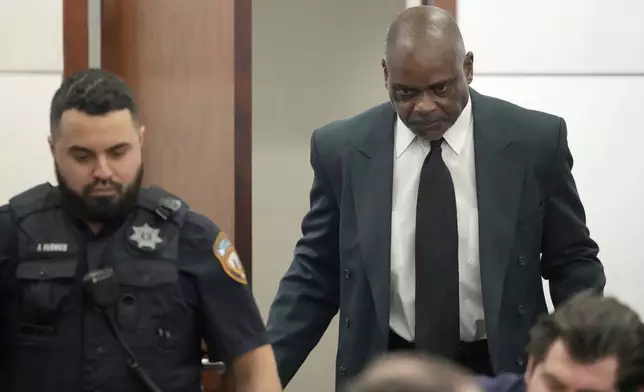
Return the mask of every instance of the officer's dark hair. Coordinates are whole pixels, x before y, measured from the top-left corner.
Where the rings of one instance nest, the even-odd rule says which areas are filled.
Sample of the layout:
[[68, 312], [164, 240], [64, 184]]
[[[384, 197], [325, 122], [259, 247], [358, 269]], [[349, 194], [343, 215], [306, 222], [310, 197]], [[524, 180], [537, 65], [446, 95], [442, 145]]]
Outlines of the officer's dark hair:
[[53, 136], [57, 132], [62, 115], [66, 110], [75, 109], [89, 115], [103, 115], [111, 112], [125, 109], [129, 110], [134, 120], [138, 121], [139, 111], [131, 91], [124, 81], [115, 74], [105, 70], [95, 68], [91, 68], [74, 73], [64, 79], [52, 99], [50, 111], [50, 131]]
[[[346, 385], [343, 392], [455, 392], [470, 391], [478, 389], [470, 377], [469, 372], [454, 363], [418, 352], [390, 353], [377, 358], [370, 363], [360, 375]], [[395, 369], [389, 373], [387, 367], [396, 366], [414, 367], [414, 372], [400, 372]], [[383, 376], [383, 372], [388, 374]]]
[[527, 352], [535, 365], [542, 362], [555, 342], [562, 341], [565, 345], [570, 356], [579, 363], [592, 363], [609, 356], [615, 356], [618, 360], [620, 370], [630, 368], [634, 358], [634, 350], [642, 344], [642, 323], [637, 313], [629, 307], [615, 298], [602, 296], [592, 291], [586, 291], [575, 295], [559, 307], [551, 314], [542, 316], [531, 330], [530, 335], [530, 340], [527, 346]]

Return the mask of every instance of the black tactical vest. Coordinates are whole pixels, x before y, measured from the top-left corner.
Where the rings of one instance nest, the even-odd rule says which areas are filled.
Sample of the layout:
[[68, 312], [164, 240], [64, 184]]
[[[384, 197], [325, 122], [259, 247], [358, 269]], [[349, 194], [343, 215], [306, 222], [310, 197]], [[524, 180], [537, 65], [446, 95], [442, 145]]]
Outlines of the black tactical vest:
[[146, 390], [126, 363], [127, 358], [103, 316], [84, 293], [81, 282], [87, 271], [110, 267], [114, 270], [119, 283], [119, 300], [110, 310], [123, 338], [135, 354], [141, 366], [164, 392], [200, 390], [200, 336], [195, 324], [194, 305], [185, 300], [177, 266], [179, 232], [189, 207], [182, 201], [158, 188], [142, 189], [137, 207], [125, 224], [107, 238], [91, 239], [74, 225], [58, 203], [58, 190], [44, 183], [10, 200], [18, 239], [19, 261], [16, 272], [18, 293], [10, 324], [9, 355], [11, 371], [9, 392], [54, 392], [79, 391], [122, 392]]

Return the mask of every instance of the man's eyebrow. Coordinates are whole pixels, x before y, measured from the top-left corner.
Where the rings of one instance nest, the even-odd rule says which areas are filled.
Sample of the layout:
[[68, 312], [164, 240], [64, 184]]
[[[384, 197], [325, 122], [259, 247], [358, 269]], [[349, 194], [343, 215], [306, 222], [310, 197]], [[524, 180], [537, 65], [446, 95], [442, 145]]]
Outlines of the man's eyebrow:
[[122, 143], [118, 143], [108, 148], [109, 151], [112, 151], [125, 148], [129, 148], [131, 145], [130, 143], [124, 142], [120, 142]]
[[457, 78], [458, 77], [453, 76], [435, 82], [429, 85], [428, 87], [430, 88], [434, 88], [440, 86], [449, 84], [454, 82]]
[[80, 146], [76, 145], [73, 145], [67, 149], [71, 152], [88, 153], [94, 153], [92, 150], [85, 147]]
[[409, 86], [404, 84], [396, 83], [398, 84], [394, 84], [394, 88], [396, 89], [400, 89], [402, 88], [412, 90], [418, 90], [418, 88]]
[[441, 86], [450, 84], [454, 82], [457, 78], [458, 77], [453, 76], [448, 78], [447, 78], [434, 82], [423, 88], [413, 87], [400, 83], [395, 83], [393, 88], [398, 89], [403, 88], [411, 90], [418, 91], [425, 89], [432, 89]]
[[[87, 153], [93, 154], [95, 152], [94, 151], [86, 147], [76, 145], [73, 145], [67, 149], [72, 152]], [[128, 148], [131, 146], [130, 143], [125, 142], [121, 142], [111, 146], [106, 150], [111, 151], [112, 151], [124, 148]]]

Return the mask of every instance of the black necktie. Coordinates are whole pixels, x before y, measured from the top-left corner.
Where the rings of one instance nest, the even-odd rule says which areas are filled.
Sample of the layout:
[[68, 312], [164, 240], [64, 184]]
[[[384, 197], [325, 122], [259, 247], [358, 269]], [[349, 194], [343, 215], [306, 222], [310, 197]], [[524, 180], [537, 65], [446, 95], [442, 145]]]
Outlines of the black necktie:
[[457, 215], [454, 186], [450, 173], [442, 158], [441, 149], [442, 139], [430, 142], [431, 150], [423, 164], [419, 182], [416, 217], [415, 254], [416, 279], [415, 314], [416, 321], [415, 330], [415, 347], [433, 354], [455, 360], [460, 338], [458, 263], [458, 244]]

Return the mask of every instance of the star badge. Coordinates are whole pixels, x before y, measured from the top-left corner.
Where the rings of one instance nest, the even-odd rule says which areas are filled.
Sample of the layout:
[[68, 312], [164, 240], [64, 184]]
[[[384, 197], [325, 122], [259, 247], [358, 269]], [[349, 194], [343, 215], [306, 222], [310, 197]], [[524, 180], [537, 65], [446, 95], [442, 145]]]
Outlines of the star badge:
[[134, 226], [132, 228], [134, 232], [129, 238], [135, 242], [136, 242], [137, 246], [142, 249], [146, 248], [151, 250], [155, 250], [158, 244], [163, 242], [159, 235], [160, 229], [153, 228], [146, 223], [142, 224], [144, 225], [138, 227]]

